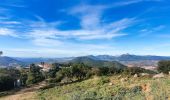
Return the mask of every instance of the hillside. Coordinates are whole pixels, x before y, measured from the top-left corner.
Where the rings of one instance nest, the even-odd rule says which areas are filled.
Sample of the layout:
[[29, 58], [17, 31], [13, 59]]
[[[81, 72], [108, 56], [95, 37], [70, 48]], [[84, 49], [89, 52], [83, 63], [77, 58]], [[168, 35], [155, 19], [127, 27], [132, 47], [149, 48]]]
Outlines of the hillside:
[[14, 59], [10, 57], [9, 57], [4, 56], [0, 57], [0, 66], [6, 66], [15, 65], [13, 64], [17, 65], [24, 64], [24, 63], [18, 60]]
[[129, 81], [121, 82], [121, 78], [123, 78], [124, 77], [119, 78], [119, 76], [107, 76], [105, 77], [94, 77], [90, 79], [75, 83], [65, 85], [57, 86], [47, 89], [29, 92], [25, 92], [18, 94], [11, 95], [4, 97], [0, 98], [0, 100], [169, 100], [170, 98], [170, 77], [160, 78], [162, 79], [157, 80], [149, 78], [135, 78], [131, 77], [127, 80]]
[[86, 65], [94, 67], [114, 67], [120, 69], [127, 67], [125, 66], [124, 65], [119, 63], [120, 62], [114, 61], [109, 61], [97, 60], [87, 57], [78, 57], [74, 59], [69, 62], [77, 64], [75, 63], [84, 63]]

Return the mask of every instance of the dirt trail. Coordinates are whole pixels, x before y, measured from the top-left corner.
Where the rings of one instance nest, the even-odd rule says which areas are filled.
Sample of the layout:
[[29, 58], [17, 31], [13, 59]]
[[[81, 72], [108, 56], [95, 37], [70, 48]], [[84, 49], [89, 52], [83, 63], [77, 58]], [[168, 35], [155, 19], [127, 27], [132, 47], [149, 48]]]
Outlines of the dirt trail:
[[24, 88], [17, 92], [11, 95], [5, 96], [6, 97], [1, 97], [0, 100], [36, 100], [36, 98], [34, 98], [36, 94], [36, 92], [35, 94], [36, 90], [40, 89], [42, 87], [46, 86], [46, 82], [41, 82], [41, 83], [33, 85], [28, 88]]

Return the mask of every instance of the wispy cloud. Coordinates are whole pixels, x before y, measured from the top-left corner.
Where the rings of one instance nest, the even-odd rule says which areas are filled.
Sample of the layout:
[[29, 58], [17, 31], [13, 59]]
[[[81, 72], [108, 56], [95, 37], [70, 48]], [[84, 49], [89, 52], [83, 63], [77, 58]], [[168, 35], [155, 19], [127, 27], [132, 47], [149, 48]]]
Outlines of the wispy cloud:
[[[92, 40], [111, 39], [117, 37], [128, 35], [128, 34], [122, 31], [130, 27], [136, 23], [136, 19], [132, 18], [125, 18], [112, 22], [106, 23], [102, 22], [102, 18], [104, 10], [109, 9], [107, 6], [101, 5], [89, 5], [85, 4], [87, 5], [81, 5], [75, 6], [69, 10], [68, 9], [69, 14], [73, 15], [75, 17], [80, 19], [80, 24], [81, 28], [76, 30], [62, 30], [57, 27], [62, 25], [64, 24], [60, 21], [54, 22], [47, 22], [41, 17], [37, 15], [35, 17], [40, 21], [24, 21], [18, 22], [20, 21], [14, 21], [9, 19], [5, 20], [0, 20], [0, 23], [5, 26], [6, 25], [8, 25], [8, 27], [2, 29], [0, 34], [3, 35], [9, 36], [26, 38], [30, 40], [34, 45], [43, 46], [49, 46], [49, 44], [56, 44], [51, 46], [56, 46], [67, 43], [62, 41], [66, 41], [69, 39], [73, 39], [81, 41]], [[22, 27], [25, 30], [20, 31]]]
[[17, 7], [22, 8], [27, 6], [23, 3], [26, 1], [22, 0], [12, 0], [14, 1], [8, 0], [4, 0], [6, 1], [1, 2], [0, 6], [11, 7], [15, 7], [19, 8]]
[[[116, 51], [114, 46], [112, 42], [114, 38], [128, 35], [128, 33], [125, 33], [125, 30], [137, 24], [139, 20], [133, 17], [129, 18], [126, 17], [118, 19], [115, 21], [107, 22], [103, 22], [103, 13], [107, 10], [112, 8], [125, 6], [138, 3], [145, 1], [149, 2], [150, 1], [159, 1], [157, 0], [132, 0], [130, 1], [118, 2], [113, 4], [103, 5], [99, 5], [81, 4], [70, 8], [65, 10], [64, 13], [75, 18], [80, 20], [79, 24], [81, 28], [77, 29], [60, 29], [59, 27], [65, 24], [63, 21], [57, 21], [49, 22], [44, 19], [40, 16], [36, 15], [32, 15], [38, 20], [26, 20], [28, 19], [20, 20], [15, 20], [8, 18], [6, 18], [0, 15], [0, 23], [2, 27], [0, 29], [0, 35], [3, 36], [11, 36], [11, 37], [27, 39], [36, 48], [30, 48], [30, 50], [26, 49], [22, 49], [12, 50], [10, 51], [19, 52], [19, 51], [28, 52], [30, 55], [30, 51], [34, 52], [36, 52], [32, 54], [34, 56], [39, 56], [40, 54], [44, 54], [43, 56], [67, 55], [69, 56], [76, 55], [98, 54], [117, 53], [115, 52], [120, 53], [120, 51]], [[162, 28], [162, 26], [161, 26], [151, 30], [154, 31], [158, 30]], [[150, 33], [149, 29], [144, 29], [141, 31], [146, 31]], [[11, 6], [21, 7], [23, 7], [19, 5], [13, 5]], [[104, 43], [100, 42], [103, 41], [110, 41], [106, 43]], [[0, 9], [1, 10], [5, 12], [8, 12], [4, 9]], [[97, 41], [96, 43], [90, 41]], [[22, 54], [25, 55], [24, 53]]]
[[10, 29], [6, 28], [0, 28], [0, 35], [2, 36], [6, 36], [19, 37], [17, 36], [19, 35], [15, 34], [15, 30]]
[[160, 2], [165, 0], [128, 0], [119, 2], [113, 4], [112, 6], [117, 7], [125, 6], [138, 3], [145, 2]]
[[[167, 26], [163, 25], [160, 25], [155, 27], [149, 28], [145, 28], [139, 31], [140, 34], [138, 35], [141, 37], [147, 36], [153, 33], [158, 33], [159, 32], [165, 28]], [[155, 34], [155, 35], [156, 35], [157, 34]]]

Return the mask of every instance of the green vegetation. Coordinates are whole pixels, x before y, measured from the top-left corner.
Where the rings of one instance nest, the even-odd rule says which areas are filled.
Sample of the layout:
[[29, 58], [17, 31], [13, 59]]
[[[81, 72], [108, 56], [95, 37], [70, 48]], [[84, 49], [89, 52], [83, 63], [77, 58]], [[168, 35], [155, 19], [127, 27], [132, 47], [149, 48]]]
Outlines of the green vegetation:
[[39, 67], [34, 64], [33, 63], [30, 67], [30, 69], [28, 73], [28, 78], [26, 82], [28, 84], [32, 84], [40, 82], [45, 79], [44, 78], [44, 77], [40, 71], [40, 67]]
[[0, 68], [0, 91], [2, 91], [9, 90], [14, 88], [14, 81], [20, 76], [20, 72], [18, 70], [14, 69], [12, 69]]
[[[170, 99], [170, 77], [163, 78], [158, 80], [155, 80], [151, 78], [137, 78], [129, 77], [127, 81], [121, 82], [121, 79], [126, 77], [121, 76], [120, 78], [119, 75], [115, 75], [113, 76], [101, 76], [90, 78], [90, 79], [79, 82], [74, 83], [61, 86], [56, 86], [56, 87], [38, 91], [37, 93], [37, 97], [36, 98], [40, 100], [87, 100], [147, 100], [165, 100], [169, 97]], [[111, 85], [109, 84], [112, 83]]]
[[13, 88], [14, 88], [14, 80], [11, 76], [7, 75], [0, 75], [0, 93], [2, 91], [9, 90]]
[[70, 62], [76, 64], [83, 63], [88, 66], [93, 67], [114, 67], [118, 69], [122, 69], [127, 67], [123, 65], [116, 61], [110, 61], [96, 60], [86, 57], [78, 57], [74, 59]]
[[137, 67], [128, 67], [130, 68], [126, 68], [123, 70], [123, 74], [128, 75], [133, 75], [138, 74], [139, 75], [141, 73], [156, 74], [156, 72], [155, 71], [147, 70], [143, 68]]
[[[79, 60], [74, 60], [74, 62], [61, 64], [57, 63], [52, 64], [52, 66], [50, 70], [46, 72], [46, 71], [41, 70], [41, 68], [34, 64], [31, 64], [29, 70], [23, 69], [18, 70], [14, 69], [0, 69], [0, 91], [8, 90], [14, 88], [13, 82], [17, 79], [21, 79], [21, 85], [24, 86], [41, 82], [46, 79], [47, 85], [36, 92], [35, 98], [42, 100], [81, 100], [147, 100], [154, 100], [158, 98], [158, 100], [165, 100], [170, 97], [170, 76], [166, 75], [167, 76], [159, 79], [155, 79], [151, 78], [156, 72], [137, 67], [128, 68], [125, 66], [118, 63], [109, 62], [103, 61], [98, 61], [100, 62], [94, 61], [94, 62], [90, 59], [85, 59], [83, 58]], [[169, 71], [169, 61], [160, 61], [159, 64], [158, 71], [166, 73], [170, 72]], [[148, 76], [140, 76], [142, 72], [143, 74], [150, 75]], [[134, 77], [135, 74], [139, 75], [138, 77]], [[102, 64], [97, 68], [98, 64]]]
[[170, 61], [160, 61], [158, 64], [158, 71], [161, 72], [168, 74], [170, 70]]

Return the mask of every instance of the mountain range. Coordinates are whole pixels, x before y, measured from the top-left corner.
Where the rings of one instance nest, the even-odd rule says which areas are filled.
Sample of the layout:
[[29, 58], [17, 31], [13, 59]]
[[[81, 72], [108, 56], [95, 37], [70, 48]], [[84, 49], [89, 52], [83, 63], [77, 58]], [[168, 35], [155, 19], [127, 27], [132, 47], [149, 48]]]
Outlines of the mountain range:
[[[99, 55], [95, 56], [91, 55], [78, 57], [71, 57], [55, 58], [27, 58], [15, 57], [11, 57], [1, 56], [0, 59], [0, 66], [9, 66], [11, 64], [27, 64], [43, 62], [53, 63], [56, 62], [63, 62], [74, 61], [75, 58], [78, 62], [79, 61], [83, 58], [88, 59], [86, 60], [90, 59], [94, 60], [94, 62], [98, 60], [101, 61], [109, 61], [114, 62], [112, 61], [117, 61], [126, 65], [127, 64], [132, 64], [134, 63], [138, 65], [139, 62], [141, 66], [141, 63], [145, 65], [145, 64], [149, 65], [153, 65], [153, 64], [155, 65], [158, 61], [163, 60], [170, 60], [170, 56], [159, 56], [145, 55], [147, 56], [143, 55], [137, 55], [127, 54], [123, 54], [118, 56], [104, 55]], [[99, 65], [101, 64], [98, 61]], [[78, 59], [80, 60], [77, 60]]]
[[101, 60], [112, 61], [134, 61], [149, 60], [170, 60], [170, 56], [160, 56], [146, 55], [137, 55], [127, 54], [123, 54], [118, 56], [104, 55], [96, 55], [98, 56], [89, 55], [88, 57], [95, 59]]

